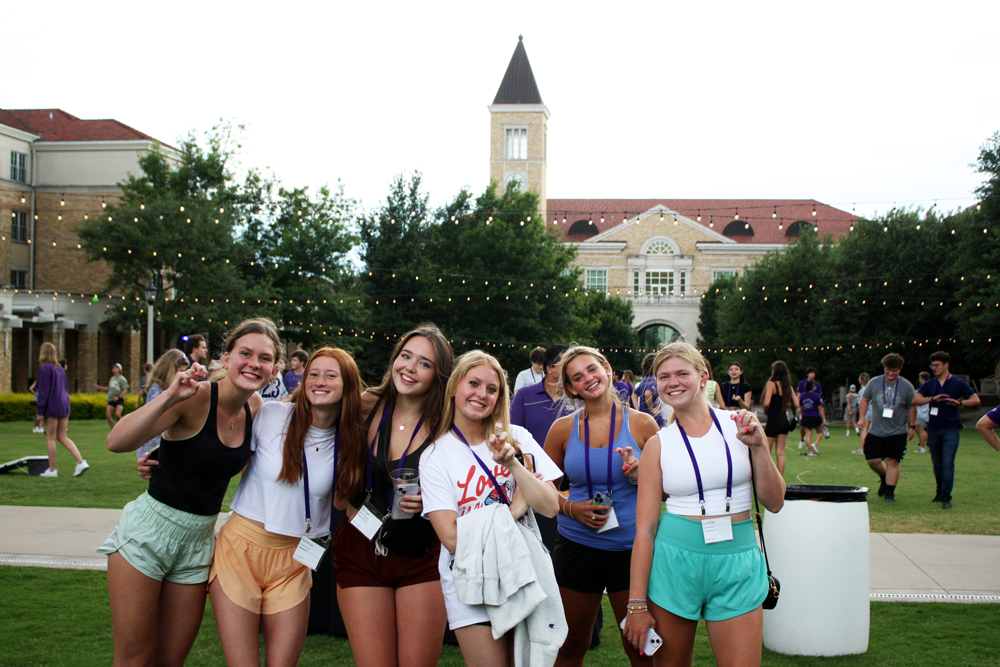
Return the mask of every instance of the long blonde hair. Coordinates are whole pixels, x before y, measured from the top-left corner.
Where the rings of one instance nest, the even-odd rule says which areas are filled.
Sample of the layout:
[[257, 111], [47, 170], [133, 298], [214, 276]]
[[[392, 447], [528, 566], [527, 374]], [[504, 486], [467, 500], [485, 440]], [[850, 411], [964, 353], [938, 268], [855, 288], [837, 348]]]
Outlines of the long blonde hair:
[[43, 342], [40, 347], [39, 363], [41, 367], [49, 363], [55, 364], [57, 361], [57, 352], [55, 346], [49, 342]]
[[[670, 358], [676, 357], [692, 365], [699, 375], [708, 370], [708, 364], [698, 349], [689, 343], [681, 341], [677, 341], [663, 346], [656, 354], [652, 367], [652, 374], [654, 378], [660, 365]], [[676, 418], [673, 410], [667, 420], [668, 425]], [[698, 391], [701, 392], [703, 388], [699, 387]]]
[[617, 392], [612, 387], [611, 367], [606, 357], [594, 348], [588, 346], [576, 345], [566, 350], [563, 354], [559, 369], [559, 374], [562, 393], [565, 400], [579, 400], [579, 397], [570, 393], [569, 388], [571, 381], [568, 375], [568, 366], [571, 361], [580, 356], [592, 356], [608, 374], [604, 397], [609, 404], [614, 403], [622, 404]]
[[[445, 390], [445, 400], [439, 427], [435, 439], [439, 438], [450, 430], [454, 422], [455, 408], [455, 395], [460, 383], [471, 369], [480, 365], [487, 365], [497, 374], [499, 387], [496, 403], [492, 413], [481, 421], [481, 435], [485, 441], [496, 429], [510, 433], [510, 403], [507, 380], [502, 367], [496, 358], [480, 350], [471, 350], [458, 358]], [[511, 441], [520, 454], [519, 449], [511, 436]]]
[[162, 392], [169, 387], [178, 371], [188, 367], [188, 359], [180, 349], [168, 349], [157, 360], [149, 374], [147, 389], [151, 388], [155, 385], [159, 385]]

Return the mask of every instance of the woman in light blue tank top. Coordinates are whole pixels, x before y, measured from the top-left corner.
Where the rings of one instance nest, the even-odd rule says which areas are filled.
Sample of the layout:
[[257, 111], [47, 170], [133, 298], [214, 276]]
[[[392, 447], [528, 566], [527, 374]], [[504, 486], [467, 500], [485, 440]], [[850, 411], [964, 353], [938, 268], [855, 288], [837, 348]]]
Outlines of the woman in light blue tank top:
[[[565, 351], [560, 371], [561, 385], [568, 399], [584, 401], [584, 408], [555, 422], [546, 437], [545, 452], [570, 478], [569, 497], [560, 500], [559, 533], [552, 556], [569, 630], [567, 638], [560, 650], [556, 665], [583, 665], [603, 592], [607, 592], [618, 623], [625, 618], [628, 600], [630, 559], [635, 533], [635, 511], [639, 457], [646, 440], [656, 434], [658, 427], [653, 417], [622, 405], [612, 387], [610, 366], [604, 356], [593, 348], [577, 346]], [[649, 656], [641, 656], [629, 643], [622, 641], [626, 654], [633, 665], [651, 664]]]

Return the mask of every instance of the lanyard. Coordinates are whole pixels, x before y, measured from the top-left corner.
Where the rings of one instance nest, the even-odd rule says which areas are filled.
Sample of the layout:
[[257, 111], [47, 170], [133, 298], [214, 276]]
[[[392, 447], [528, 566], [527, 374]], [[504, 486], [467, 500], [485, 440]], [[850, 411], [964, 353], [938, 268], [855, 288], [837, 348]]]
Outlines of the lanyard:
[[[731, 407], [733, 404], [732, 396], [734, 387], [734, 385], [731, 380], [729, 384], [727, 403], [727, 407]], [[737, 396], [739, 398], [739, 385], [735, 385]]]
[[[684, 429], [678, 421], [677, 424], [693, 465], [699, 492], [699, 500], [702, 515], [706, 515], [704, 494], [702, 480], [699, 467], [687, 435]], [[730, 506], [732, 494], [733, 467], [729, 445], [722, 430], [714, 411], [710, 411], [714, 423], [722, 436], [726, 449], [726, 453], [728, 469], [726, 499], [726, 512], [730, 512]]]
[[467, 446], [468, 450], [472, 454], [479, 465], [485, 473], [499, 494], [503, 503], [509, 506], [510, 503], [502, 486], [499, 485], [496, 479], [490, 470], [475, 452], [469, 444], [461, 432], [453, 424], [452, 430], [463, 443]]
[[[373, 486], [373, 475], [375, 447], [379, 434], [384, 426], [393, 407], [391, 403], [387, 403], [385, 407], [377, 429], [370, 446], [369, 451], [367, 477], [367, 487], [366, 491], [370, 496]], [[424, 417], [422, 415], [412, 433], [406, 449], [401, 457], [399, 466], [397, 470], [397, 477], [404, 464], [413, 441], [416, 435], [419, 431], [424, 421]], [[394, 498], [395, 486], [392, 485], [389, 505], [390, 507]], [[388, 460], [388, 452], [386, 452], [386, 457]]]
[[896, 400], [898, 393], [899, 382], [898, 377], [894, 386], [894, 390], [892, 402], [891, 404], [888, 404], [886, 398], [886, 381], [883, 376], [883, 407], [894, 407], [896, 404]]
[[[610, 496], [612, 492], [612, 454], [614, 438], [616, 407], [613, 403], [611, 414], [611, 422], [608, 447], [607, 474], [607, 495]], [[593, 498], [594, 494], [591, 476], [589, 454], [590, 450], [589, 427], [589, 413], [584, 421], [585, 453], [585, 467], [589, 498]]]
[[[302, 474], [305, 503], [306, 533], [308, 534], [311, 529], [311, 514], [309, 488], [309, 480], [307, 459], [304, 445], [303, 450], [303, 470]], [[338, 426], [335, 433], [334, 440], [334, 468], [333, 483], [331, 488], [333, 493], [335, 489], [338, 472], [338, 455], [341, 437], [339, 426]], [[330, 527], [330, 534], [332, 535], [334, 528], [333, 512], [331, 512]]]

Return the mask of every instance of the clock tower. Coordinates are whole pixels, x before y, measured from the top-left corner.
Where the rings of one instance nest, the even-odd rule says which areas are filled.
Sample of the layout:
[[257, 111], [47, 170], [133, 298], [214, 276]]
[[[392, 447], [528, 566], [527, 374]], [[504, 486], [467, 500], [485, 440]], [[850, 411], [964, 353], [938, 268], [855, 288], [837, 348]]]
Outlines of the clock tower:
[[490, 178], [503, 190], [510, 183], [514, 183], [523, 189], [537, 193], [539, 198], [539, 214], [544, 221], [546, 214], [546, 174], [547, 120], [551, 113], [542, 101], [523, 43], [523, 38], [519, 36], [519, 40], [494, 100], [488, 108], [491, 114], [490, 147]]

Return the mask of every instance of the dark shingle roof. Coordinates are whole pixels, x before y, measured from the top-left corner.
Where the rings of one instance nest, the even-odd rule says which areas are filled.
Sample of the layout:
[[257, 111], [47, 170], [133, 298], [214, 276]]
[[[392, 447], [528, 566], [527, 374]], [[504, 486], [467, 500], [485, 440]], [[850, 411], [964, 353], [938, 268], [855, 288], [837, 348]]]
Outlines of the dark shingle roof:
[[492, 104], [543, 104], [523, 43], [523, 38], [519, 35], [519, 40], [495, 98]]

